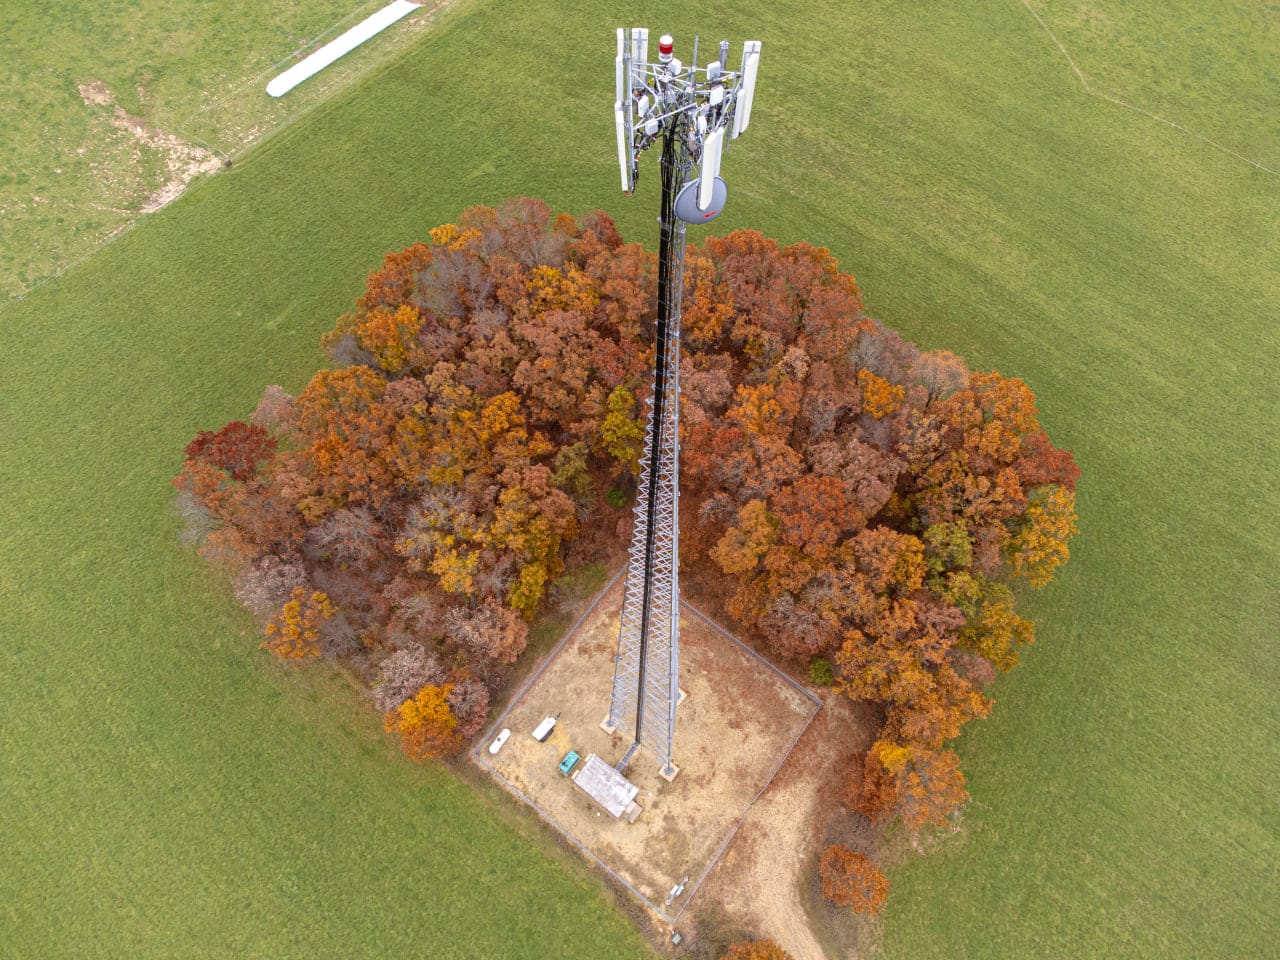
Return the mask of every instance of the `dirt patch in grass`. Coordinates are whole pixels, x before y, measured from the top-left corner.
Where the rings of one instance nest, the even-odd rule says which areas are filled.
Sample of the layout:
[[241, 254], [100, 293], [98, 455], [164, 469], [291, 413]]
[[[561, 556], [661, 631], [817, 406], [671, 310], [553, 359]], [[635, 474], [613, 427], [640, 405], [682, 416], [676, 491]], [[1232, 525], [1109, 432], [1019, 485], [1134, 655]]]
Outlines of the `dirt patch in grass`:
[[[77, 85], [77, 89], [86, 105], [92, 107], [110, 107], [111, 111], [99, 115], [110, 129], [126, 134], [135, 142], [135, 151], [125, 161], [139, 167], [143, 161], [139, 150], [149, 151], [157, 161], [162, 180], [160, 186], [149, 191], [139, 207], [139, 213], [153, 213], [181, 195], [189, 183], [199, 175], [216, 171], [223, 163], [211, 151], [159, 130], [141, 118], [130, 114], [114, 102], [116, 98], [102, 81], [94, 80]], [[105, 194], [115, 194], [123, 179], [109, 162], [102, 167], [100, 182]], [[107, 128], [100, 123], [95, 133], [110, 135]], [[85, 148], [95, 150], [92, 138]]]

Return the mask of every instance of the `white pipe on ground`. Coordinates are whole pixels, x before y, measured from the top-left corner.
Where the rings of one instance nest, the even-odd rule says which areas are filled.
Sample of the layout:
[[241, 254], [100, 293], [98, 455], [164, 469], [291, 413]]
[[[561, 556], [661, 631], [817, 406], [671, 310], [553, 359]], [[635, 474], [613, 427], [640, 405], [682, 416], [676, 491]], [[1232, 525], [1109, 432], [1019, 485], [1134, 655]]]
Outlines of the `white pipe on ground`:
[[359, 23], [271, 80], [265, 90], [270, 96], [278, 98], [365, 42], [419, 8], [423, 5], [409, 0], [396, 0]]

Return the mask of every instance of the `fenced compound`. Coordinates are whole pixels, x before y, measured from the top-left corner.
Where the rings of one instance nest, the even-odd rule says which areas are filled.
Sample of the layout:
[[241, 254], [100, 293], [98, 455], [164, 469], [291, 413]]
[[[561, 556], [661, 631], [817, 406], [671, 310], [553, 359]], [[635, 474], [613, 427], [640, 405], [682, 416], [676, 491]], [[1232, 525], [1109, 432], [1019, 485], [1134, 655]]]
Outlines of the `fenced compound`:
[[[652, 760], [641, 753], [625, 773], [639, 788], [635, 801], [643, 808], [635, 823], [614, 819], [558, 772], [557, 763], [570, 749], [615, 764], [631, 743], [621, 732], [612, 736], [599, 726], [608, 708], [614, 649], [622, 591], [616, 576], [524, 685], [471, 753], [474, 760], [662, 920], [674, 924], [689, 906], [821, 706], [820, 701], [689, 604], [682, 604], [682, 686], [689, 696], [682, 704], [676, 755], [683, 771], [672, 783], [663, 779]], [[559, 721], [545, 744], [534, 741], [530, 732], [541, 718], [559, 713]], [[503, 727], [511, 729], [510, 741], [495, 756], [486, 747]], [[685, 888], [673, 898], [669, 892], [683, 880]]]

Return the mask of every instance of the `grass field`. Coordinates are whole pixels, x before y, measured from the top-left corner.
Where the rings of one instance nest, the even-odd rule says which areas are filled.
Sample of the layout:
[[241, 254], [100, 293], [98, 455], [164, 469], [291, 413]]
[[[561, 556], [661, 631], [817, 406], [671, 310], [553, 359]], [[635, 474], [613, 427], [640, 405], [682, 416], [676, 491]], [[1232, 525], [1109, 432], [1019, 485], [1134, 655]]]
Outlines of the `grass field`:
[[[154, 203], [160, 191], [182, 188], [178, 168], [190, 159], [169, 136], [212, 162], [239, 155], [247, 146], [302, 115], [404, 47], [404, 40], [427, 26], [428, 14], [421, 11], [281, 101], [269, 100], [261, 91], [276, 70], [382, 6], [384, 0], [220, 0], [216, 3], [146, 0], [104, 3], [10, 0], [0, 11], [4, 56], [0, 61], [0, 235], [0, 301], [17, 296], [88, 254]], [[79, 88], [98, 84], [98, 102], [88, 102]], [[124, 113], [147, 127], [124, 124]]]
[[[297, 388], [321, 359], [315, 340], [349, 304], [376, 257], [472, 204], [528, 192], [578, 212], [606, 205], [631, 237], [652, 240], [655, 171], [647, 166], [636, 201], [616, 196], [608, 113], [613, 5], [595, 2], [512, 4], [467, 0], [406, 56], [309, 115], [69, 273], [0, 313], [8, 375], [0, 381], [0, 696], [7, 705], [0, 723], [0, 940], [12, 956], [325, 956], [406, 952], [445, 957], [641, 955], [643, 946], [584, 871], [511, 823], [509, 811], [437, 772], [411, 768], [381, 742], [373, 714], [323, 671], [296, 673], [270, 663], [215, 578], [175, 545], [167, 483], [192, 432], [247, 412], [266, 382]], [[928, 347], [946, 347], [1033, 384], [1050, 434], [1081, 461], [1080, 536], [1069, 568], [1033, 605], [1041, 642], [999, 686], [995, 712], [961, 741], [973, 793], [963, 843], [897, 868], [883, 936], [886, 957], [1243, 957], [1268, 955], [1279, 933], [1280, 731], [1274, 578], [1280, 559], [1275, 303], [1280, 302], [1279, 179], [1190, 135], [1085, 92], [1056, 43], [1018, 0], [979, 0], [959, 10], [817, 1], [704, 6], [694, 23], [680, 4], [639, 3], [636, 22], [767, 41], [752, 130], [725, 159], [731, 205], [720, 223], [829, 245], [860, 280], [872, 311]], [[1127, 4], [1032, 3], [1097, 87], [1272, 166], [1278, 140], [1275, 30], [1249, 30], [1267, 7]]]

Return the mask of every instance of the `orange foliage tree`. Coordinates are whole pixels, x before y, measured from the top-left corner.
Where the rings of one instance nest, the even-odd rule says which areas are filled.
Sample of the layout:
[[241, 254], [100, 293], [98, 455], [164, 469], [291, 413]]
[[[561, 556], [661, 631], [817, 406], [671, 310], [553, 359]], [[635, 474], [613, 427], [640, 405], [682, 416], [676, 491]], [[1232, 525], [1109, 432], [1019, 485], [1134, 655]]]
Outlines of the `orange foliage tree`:
[[848, 907], [855, 913], [876, 914], [884, 907], [889, 889], [888, 881], [880, 870], [865, 856], [840, 845], [830, 845], [823, 853], [819, 863], [819, 870], [824, 898], [835, 904]]
[[726, 952], [722, 954], [720, 960], [792, 960], [791, 955], [784, 950], [774, 941], [766, 939], [740, 941], [729, 946]]
[[453, 683], [425, 686], [415, 695], [385, 715], [384, 724], [386, 731], [400, 735], [403, 749], [407, 756], [418, 761], [447, 755], [457, 751], [462, 744], [457, 731], [458, 719], [451, 710], [449, 699], [453, 689]]

